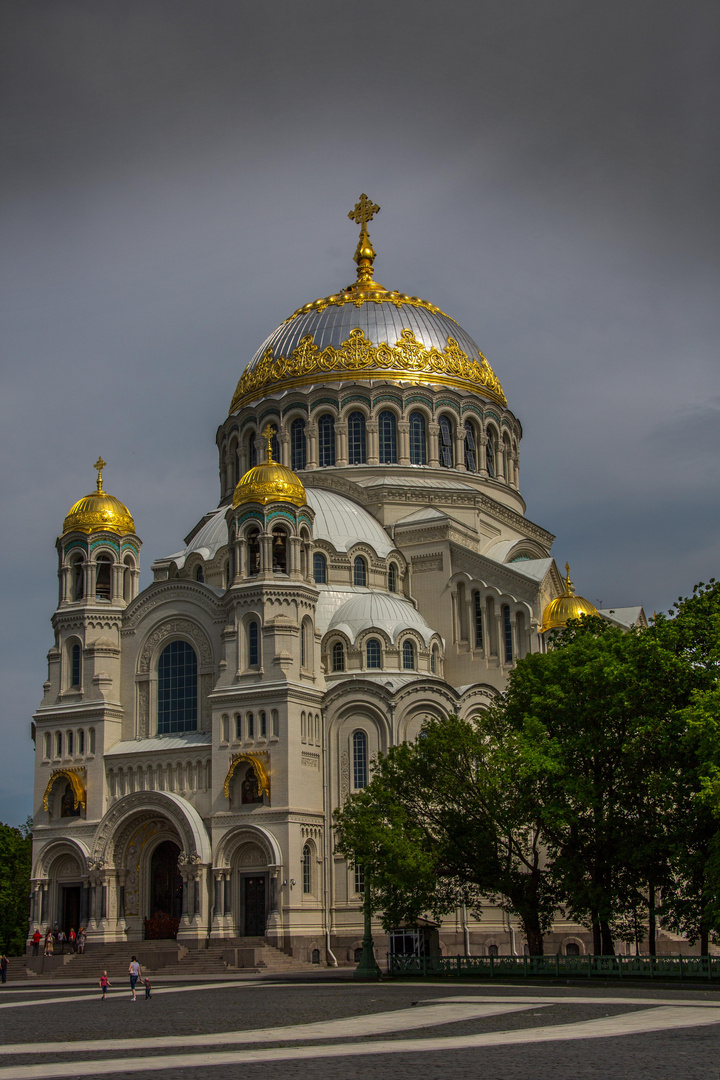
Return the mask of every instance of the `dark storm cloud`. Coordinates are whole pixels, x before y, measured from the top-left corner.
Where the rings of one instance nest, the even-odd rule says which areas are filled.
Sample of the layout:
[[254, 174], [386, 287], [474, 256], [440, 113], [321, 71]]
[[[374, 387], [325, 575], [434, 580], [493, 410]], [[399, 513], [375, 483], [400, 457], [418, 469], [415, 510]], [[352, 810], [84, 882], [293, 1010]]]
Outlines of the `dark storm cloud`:
[[102, 451], [108, 489], [129, 503], [143, 541], [144, 582], [153, 558], [177, 549], [193, 522], [216, 503], [217, 469], [213, 440], [243, 366], [268, 333], [297, 306], [351, 281], [356, 234], [345, 214], [363, 189], [384, 207], [372, 227], [379, 281], [435, 301], [471, 333], [491, 361], [524, 428], [520, 478], [530, 517], [555, 532], [558, 562], [570, 558], [578, 590], [607, 604], [662, 608], [716, 569], [719, 553], [717, 480], [718, 342], [718, 92], [720, 9], [716, 3], [457, 2], [287, 3], [22, 0], [3, 7], [3, 385], [0, 438], [5, 464], [2, 525], [8, 559], [2, 640], [6, 774], [0, 819], [19, 820], [31, 808], [28, 718], [40, 699], [55, 591], [54, 538], [71, 503], [93, 486], [92, 460]]

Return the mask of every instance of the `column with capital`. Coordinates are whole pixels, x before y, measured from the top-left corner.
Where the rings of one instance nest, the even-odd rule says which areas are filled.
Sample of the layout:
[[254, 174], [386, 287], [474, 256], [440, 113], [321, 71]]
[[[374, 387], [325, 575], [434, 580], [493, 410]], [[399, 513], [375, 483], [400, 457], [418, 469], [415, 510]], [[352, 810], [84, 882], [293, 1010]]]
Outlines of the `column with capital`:
[[478, 440], [478, 474], [484, 478], [488, 477], [487, 469], [486, 452], [487, 440], [487, 436], [484, 431], [481, 431]]
[[316, 423], [308, 423], [305, 428], [305, 432], [307, 443], [307, 457], [306, 470], [313, 470], [318, 468], [318, 428]]
[[458, 422], [455, 433], [455, 456], [456, 468], [461, 471], [466, 471], [465, 456], [465, 438], [466, 434], [464, 426], [461, 422]]
[[340, 421], [335, 423], [335, 430], [337, 441], [337, 449], [336, 464], [338, 467], [347, 466], [348, 462], [348, 447], [347, 443], [348, 435], [348, 426], [347, 421]]
[[438, 438], [440, 429], [438, 423], [433, 422], [428, 424], [428, 459], [430, 467], [436, 468], [439, 467], [438, 444]]
[[366, 422], [367, 446], [367, 463], [370, 465], [379, 465], [378, 423], [377, 419], [371, 419]]
[[277, 434], [280, 454], [280, 461], [279, 463], [287, 467], [291, 467], [290, 454], [289, 450], [290, 438], [289, 433], [285, 428], [281, 428]]
[[399, 464], [403, 466], [410, 466], [410, 452], [409, 435], [410, 425], [408, 420], [400, 420], [397, 425], [399, 440]]

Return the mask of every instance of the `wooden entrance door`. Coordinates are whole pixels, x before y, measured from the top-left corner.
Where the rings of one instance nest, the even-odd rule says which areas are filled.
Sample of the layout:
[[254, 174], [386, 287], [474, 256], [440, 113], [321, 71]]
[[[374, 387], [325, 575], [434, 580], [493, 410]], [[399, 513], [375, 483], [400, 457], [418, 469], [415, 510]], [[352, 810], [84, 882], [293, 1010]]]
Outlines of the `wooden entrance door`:
[[266, 921], [266, 875], [256, 875], [243, 878], [244, 888], [244, 935], [251, 937], [265, 935]]

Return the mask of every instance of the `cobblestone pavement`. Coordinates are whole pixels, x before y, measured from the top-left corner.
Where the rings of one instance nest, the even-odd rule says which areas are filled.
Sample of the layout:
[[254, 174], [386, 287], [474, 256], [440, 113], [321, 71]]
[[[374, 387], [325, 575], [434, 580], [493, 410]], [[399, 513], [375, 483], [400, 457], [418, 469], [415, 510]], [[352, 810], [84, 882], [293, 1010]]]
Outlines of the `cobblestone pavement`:
[[103, 1003], [98, 988], [76, 983], [71, 987], [6, 985], [0, 994], [0, 1080], [131, 1075], [138, 1080], [176, 1077], [180, 1080], [300, 1080], [356, 1080], [481, 1078], [485, 1080], [650, 1080], [720, 1080], [720, 991], [580, 987], [488, 986], [405, 983], [356, 984], [347, 979], [275, 982], [265, 979], [192, 983], [158, 978], [149, 1000], [132, 1001], [124, 979], [111, 976], [113, 987]]

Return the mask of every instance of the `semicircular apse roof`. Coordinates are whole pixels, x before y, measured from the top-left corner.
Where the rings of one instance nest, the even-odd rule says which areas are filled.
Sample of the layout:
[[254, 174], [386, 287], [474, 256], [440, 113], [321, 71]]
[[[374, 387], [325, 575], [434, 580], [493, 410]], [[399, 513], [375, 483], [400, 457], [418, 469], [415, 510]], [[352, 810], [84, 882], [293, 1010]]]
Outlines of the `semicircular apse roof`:
[[379, 558], [386, 558], [395, 546], [381, 525], [368, 511], [351, 500], [334, 492], [306, 487], [307, 503], [315, 513], [313, 536], [315, 540], [323, 539], [331, 543], [338, 552], [347, 552], [355, 543], [362, 542], [368, 544], [376, 553]]
[[427, 646], [435, 632], [410, 602], [396, 595], [372, 590], [368, 590], [354, 595], [337, 609], [330, 621], [327, 632], [334, 630], [344, 633], [353, 644], [359, 634], [368, 629], [376, 629], [385, 632], [394, 644], [402, 632], [408, 629], [412, 629], [418, 632]]

